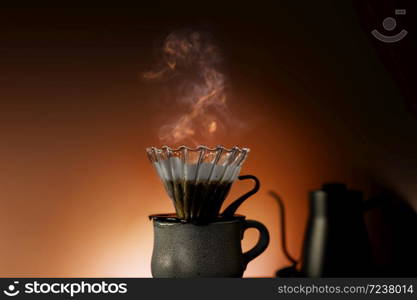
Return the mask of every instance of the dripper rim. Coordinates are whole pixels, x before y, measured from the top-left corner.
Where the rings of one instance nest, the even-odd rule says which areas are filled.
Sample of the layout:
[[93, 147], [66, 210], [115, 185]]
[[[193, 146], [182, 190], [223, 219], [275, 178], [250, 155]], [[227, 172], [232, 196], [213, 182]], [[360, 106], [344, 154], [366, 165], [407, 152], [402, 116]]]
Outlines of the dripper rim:
[[148, 147], [146, 149], [147, 152], [152, 151], [158, 150], [161, 151], [165, 149], [165, 150], [174, 151], [179, 151], [185, 149], [193, 151], [203, 150], [201, 149], [212, 151], [220, 150], [220, 149], [227, 152], [231, 152], [236, 151], [243, 152], [247, 153], [250, 152], [250, 149], [245, 147], [234, 146], [231, 148], [227, 148], [222, 145], [217, 145], [216, 147], [212, 148], [209, 147], [205, 145], [199, 145], [195, 147], [191, 147], [184, 145], [179, 146], [176, 148], [171, 148], [170, 146], [164, 145], [159, 148], [154, 146]]

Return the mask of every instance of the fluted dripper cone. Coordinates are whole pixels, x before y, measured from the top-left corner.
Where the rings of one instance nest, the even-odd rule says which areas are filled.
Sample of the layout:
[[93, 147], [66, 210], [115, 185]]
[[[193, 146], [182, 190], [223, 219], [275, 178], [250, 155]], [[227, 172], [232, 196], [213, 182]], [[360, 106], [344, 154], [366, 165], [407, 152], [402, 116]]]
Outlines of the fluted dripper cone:
[[146, 149], [148, 155], [164, 185], [169, 196], [173, 201], [178, 218], [185, 220], [204, 220], [216, 218], [219, 214], [222, 204], [228, 193], [232, 184], [238, 176], [242, 165], [247, 156], [249, 149], [236, 147], [229, 149], [219, 146], [213, 149], [203, 146], [199, 146], [195, 149], [184, 146], [172, 150], [169, 146], [165, 146], [160, 149], [153, 147]]

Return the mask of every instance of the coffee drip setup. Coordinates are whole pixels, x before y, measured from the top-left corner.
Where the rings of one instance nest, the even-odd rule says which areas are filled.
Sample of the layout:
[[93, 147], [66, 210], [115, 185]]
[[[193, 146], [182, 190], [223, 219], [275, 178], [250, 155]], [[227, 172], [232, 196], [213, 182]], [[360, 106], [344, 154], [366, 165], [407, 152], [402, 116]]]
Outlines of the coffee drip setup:
[[[239, 206], [248, 198], [259, 190], [259, 180], [253, 175], [239, 176], [241, 168], [249, 153], [249, 149], [236, 147], [229, 149], [219, 146], [212, 148], [201, 146], [194, 148], [183, 146], [176, 149], [165, 146], [160, 149], [153, 147], [147, 149], [147, 154], [175, 207], [176, 214], [159, 214], [149, 216], [154, 225], [154, 243], [151, 266], [153, 277], [241, 277], [248, 263], [265, 251], [269, 243], [269, 233], [265, 226], [259, 222], [252, 220], [246, 220], [244, 216], [235, 214]], [[237, 179], [242, 180], [252, 179], [255, 183], [254, 188], [233, 202], [221, 213], [221, 207], [232, 185]], [[241, 242], [244, 232], [247, 228], [255, 228], [261, 233], [257, 244], [249, 251], [242, 253]]]
[[[160, 149], [153, 147], [147, 149], [147, 154], [175, 207], [176, 214], [163, 213], [149, 216], [154, 226], [154, 243], [151, 266], [153, 277], [242, 277], [248, 263], [265, 251], [269, 243], [269, 234], [267, 228], [259, 221], [249, 220], [236, 212], [243, 202], [258, 191], [260, 186], [259, 180], [254, 175], [239, 175], [241, 168], [249, 153], [249, 149], [236, 147], [229, 149], [219, 146], [212, 148], [201, 146], [194, 148], [183, 146], [176, 149], [165, 146]], [[281, 246], [284, 254], [293, 265], [277, 271], [277, 277], [368, 276], [372, 271], [372, 260], [368, 238], [362, 214], [362, 195], [360, 191], [348, 190], [344, 184], [339, 183], [323, 184], [322, 190], [310, 191], [310, 213], [305, 233], [302, 256], [300, 260], [293, 258], [286, 247], [284, 203], [277, 193], [272, 191], [268, 192], [278, 203], [281, 235]], [[232, 185], [237, 180], [254, 180], [254, 188], [240, 197], [222, 211], [222, 205]], [[260, 233], [258, 243], [250, 250], [242, 254], [241, 243], [245, 230], [249, 228], [256, 228]]]

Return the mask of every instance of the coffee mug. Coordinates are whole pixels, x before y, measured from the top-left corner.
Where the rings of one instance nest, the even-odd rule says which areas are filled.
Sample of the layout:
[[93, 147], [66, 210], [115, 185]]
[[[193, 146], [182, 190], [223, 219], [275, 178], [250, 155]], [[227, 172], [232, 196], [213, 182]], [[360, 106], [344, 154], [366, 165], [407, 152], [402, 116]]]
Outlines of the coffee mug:
[[[245, 216], [237, 215], [226, 218], [220, 218], [212, 222], [204, 224], [198, 224], [187, 222], [182, 222], [173, 215], [164, 214], [149, 216], [153, 220], [154, 232], [154, 244], [151, 265], [152, 277], [242, 277], [248, 263], [265, 251], [269, 243], [269, 234], [267, 229], [262, 223], [252, 220], [245, 220]], [[242, 254], [241, 241], [247, 228], [256, 228], [260, 234], [257, 244], [247, 252]]]

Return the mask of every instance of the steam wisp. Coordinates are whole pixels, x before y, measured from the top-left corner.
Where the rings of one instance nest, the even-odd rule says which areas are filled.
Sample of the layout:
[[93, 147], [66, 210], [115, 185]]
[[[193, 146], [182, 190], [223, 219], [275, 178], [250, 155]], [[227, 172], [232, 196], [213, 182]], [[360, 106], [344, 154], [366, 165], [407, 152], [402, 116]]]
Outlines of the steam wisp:
[[173, 94], [176, 100], [186, 105], [186, 111], [182, 114], [172, 123], [164, 125], [160, 128], [159, 135], [161, 142], [167, 144], [190, 143], [197, 145], [197, 140], [210, 138], [223, 126], [227, 118], [226, 113], [226, 86], [225, 77], [221, 70], [222, 58], [218, 47], [212, 42], [208, 36], [200, 32], [188, 30], [174, 31], [167, 36], [163, 43], [160, 60], [154, 69], [144, 74], [144, 78], [151, 80], [163, 78], [177, 80], [177, 89]]

